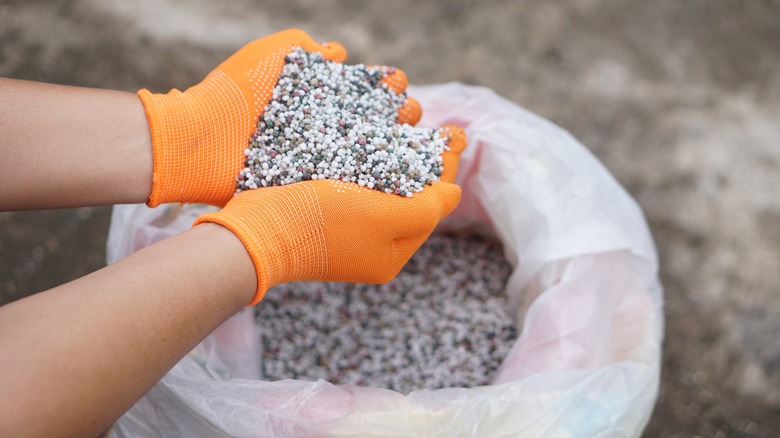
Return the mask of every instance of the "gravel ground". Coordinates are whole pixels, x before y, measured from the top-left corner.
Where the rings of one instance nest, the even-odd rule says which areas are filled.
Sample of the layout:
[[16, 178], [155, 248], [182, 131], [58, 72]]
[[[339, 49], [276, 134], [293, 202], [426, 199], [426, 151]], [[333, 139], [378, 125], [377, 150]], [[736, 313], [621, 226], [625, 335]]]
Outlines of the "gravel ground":
[[[0, 5], [0, 75], [74, 85], [135, 90], [143, 86], [159, 91], [193, 85], [218, 63], [250, 39], [292, 26], [302, 27], [319, 39], [341, 41], [349, 49], [351, 62], [392, 64], [404, 69], [415, 84], [455, 81], [489, 86], [502, 95], [562, 125], [593, 150], [644, 208], [658, 244], [666, 293], [667, 324], [662, 391], [646, 437], [773, 437], [780, 428], [780, 317], [780, 301], [776, 294], [780, 278], [780, 151], [774, 144], [780, 135], [780, 3], [776, 0], [654, 0], [584, 0], [577, 2], [514, 1], [382, 2], [293, 0], [258, 2], [76, 0], [72, 1], [4, 0]], [[109, 212], [108, 207], [21, 213], [0, 213], [0, 303], [14, 300], [101, 267]]]

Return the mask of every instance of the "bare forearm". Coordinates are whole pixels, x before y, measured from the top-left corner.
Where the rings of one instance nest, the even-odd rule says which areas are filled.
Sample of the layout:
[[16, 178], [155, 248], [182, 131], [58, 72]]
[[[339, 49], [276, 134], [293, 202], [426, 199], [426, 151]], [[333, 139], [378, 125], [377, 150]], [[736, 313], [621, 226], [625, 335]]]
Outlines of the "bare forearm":
[[0, 148], [3, 158], [0, 163], [0, 210], [14, 210], [65, 207], [119, 203], [145, 202], [148, 198], [152, 181], [152, 150], [149, 129], [143, 106], [135, 95], [127, 92], [73, 87], [0, 78]]
[[[214, 224], [206, 224], [147, 248], [117, 263], [66, 285], [23, 299], [0, 308], [0, 349], [3, 353], [0, 370], [0, 436], [20, 436], [18, 432], [38, 436], [70, 435], [77, 436], [93, 436], [106, 428], [150, 388], [182, 357], [210, 332], [252, 299], [256, 285], [256, 278], [252, 262], [238, 239], [228, 230]], [[4, 426], [15, 430], [3, 430]]]

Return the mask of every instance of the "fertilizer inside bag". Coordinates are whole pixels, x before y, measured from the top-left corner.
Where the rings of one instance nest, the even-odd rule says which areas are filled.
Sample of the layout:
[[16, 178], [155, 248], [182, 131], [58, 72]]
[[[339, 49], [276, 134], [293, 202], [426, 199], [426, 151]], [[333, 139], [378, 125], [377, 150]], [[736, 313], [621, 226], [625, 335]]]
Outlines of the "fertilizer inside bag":
[[[115, 424], [111, 436], [427, 436], [442, 437], [465, 436], [581, 437], [639, 436], [651, 413], [658, 391], [663, 320], [661, 307], [662, 291], [657, 275], [658, 264], [654, 246], [640, 209], [588, 150], [564, 130], [485, 89], [455, 84], [409, 87], [426, 111], [420, 125], [435, 127], [452, 122], [465, 128], [470, 143], [462, 155], [457, 183], [464, 189], [461, 204], [441, 225], [444, 230], [478, 230], [498, 237], [513, 271], [505, 289], [520, 333], [490, 386], [413, 391], [407, 395], [385, 389], [294, 380], [266, 381], [258, 379], [261, 357], [258, 330], [250, 308], [239, 313], [217, 329], [180, 362]], [[110, 264], [147, 245], [188, 228], [205, 207], [197, 206], [148, 208], [143, 205], [122, 205], [114, 208], [107, 250]]]

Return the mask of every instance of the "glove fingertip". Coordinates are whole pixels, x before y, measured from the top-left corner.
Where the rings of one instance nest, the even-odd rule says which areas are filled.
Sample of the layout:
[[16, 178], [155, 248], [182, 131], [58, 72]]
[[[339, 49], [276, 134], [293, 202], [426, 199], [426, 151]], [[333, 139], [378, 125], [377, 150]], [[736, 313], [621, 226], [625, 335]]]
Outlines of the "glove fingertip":
[[398, 110], [398, 115], [397, 120], [400, 125], [406, 123], [410, 125], [414, 125], [419, 122], [422, 116], [422, 110], [421, 106], [417, 100], [413, 98], [408, 98], [406, 102], [402, 108]]
[[347, 52], [343, 45], [337, 42], [332, 42], [320, 43], [316, 41], [307, 33], [301, 29], [297, 28], [290, 28], [273, 35], [281, 41], [287, 41], [289, 45], [300, 46], [306, 51], [322, 53], [327, 60], [338, 62], [344, 62], [347, 58]]
[[453, 211], [457, 208], [462, 197], [462, 190], [460, 186], [453, 184], [447, 184], [448, 187], [447, 192], [442, 198], [443, 202], [443, 213], [442, 218], [446, 217]]
[[437, 182], [428, 187], [423, 191], [429, 191], [436, 194], [440, 204], [440, 219], [445, 217], [451, 213], [458, 205], [462, 196], [462, 190], [460, 186], [446, 182]]
[[382, 79], [382, 82], [388, 85], [389, 88], [393, 90], [397, 94], [404, 93], [408, 85], [408, 78], [406, 74], [403, 70], [396, 68], [388, 68], [387, 73]]
[[444, 151], [442, 155], [443, 163], [443, 171], [439, 180], [451, 183], [455, 181], [459, 165], [459, 160], [460, 156], [467, 144], [467, 140], [465, 132], [462, 128], [452, 125], [445, 125], [442, 129], [441, 134], [450, 137], [447, 144], [449, 149]]
[[337, 42], [327, 42], [322, 44], [319, 50], [327, 60], [342, 63], [346, 61], [348, 56], [345, 47], [341, 44]]
[[446, 125], [442, 127], [442, 134], [450, 137], [448, 142], [449, 152], [452, 155], [459, 156], [465, 148], [467, 144], [467, 139], [465, 131], [461, 127], [454, 125]]

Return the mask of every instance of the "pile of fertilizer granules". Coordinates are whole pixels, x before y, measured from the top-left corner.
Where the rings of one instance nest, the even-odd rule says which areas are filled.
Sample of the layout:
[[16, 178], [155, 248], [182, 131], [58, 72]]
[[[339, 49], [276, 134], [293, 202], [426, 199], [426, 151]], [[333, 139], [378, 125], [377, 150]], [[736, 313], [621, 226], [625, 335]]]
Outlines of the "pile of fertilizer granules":
[[293, 283], [280, 285], [270, 289], [258, 305], [256, 318], [261, 329], [262, 375], [266, 380], [291, 379], [312, 380], [323, 379], [333, 383], [346, 383], [391, 389], [404, 393], [423, 388], [468, 387], [489, 384], [496, 370], [506, 356], [517, 334], [507, 310], [507, 301], [503, 288], [511, 271], [497, 242], [473, 236], [433, 235], [418, 251], [394, 280], [386, 285], [370, 285], [339, 283]]
[[406, 100], [405, 93], [397, 94], [381, 81], [384, 76], [393, 73], [393, 68], [369, 68], [363, 65], [351, 66], [325, 60], [322, 55], [297, 48], [285, 57], [285, 65], [268, 103], [245, 152], [245, 167], [237, 177], [236, 192], [268, 186], [284, 185], [307, 180], [334, 179], [355, 183], [372, 189], [409, 197], [438, 179], [443, 169], [440, 155], [447, 147], [447, 138], [436, 129], [415, 127], [396, 123], [398, 112]]

